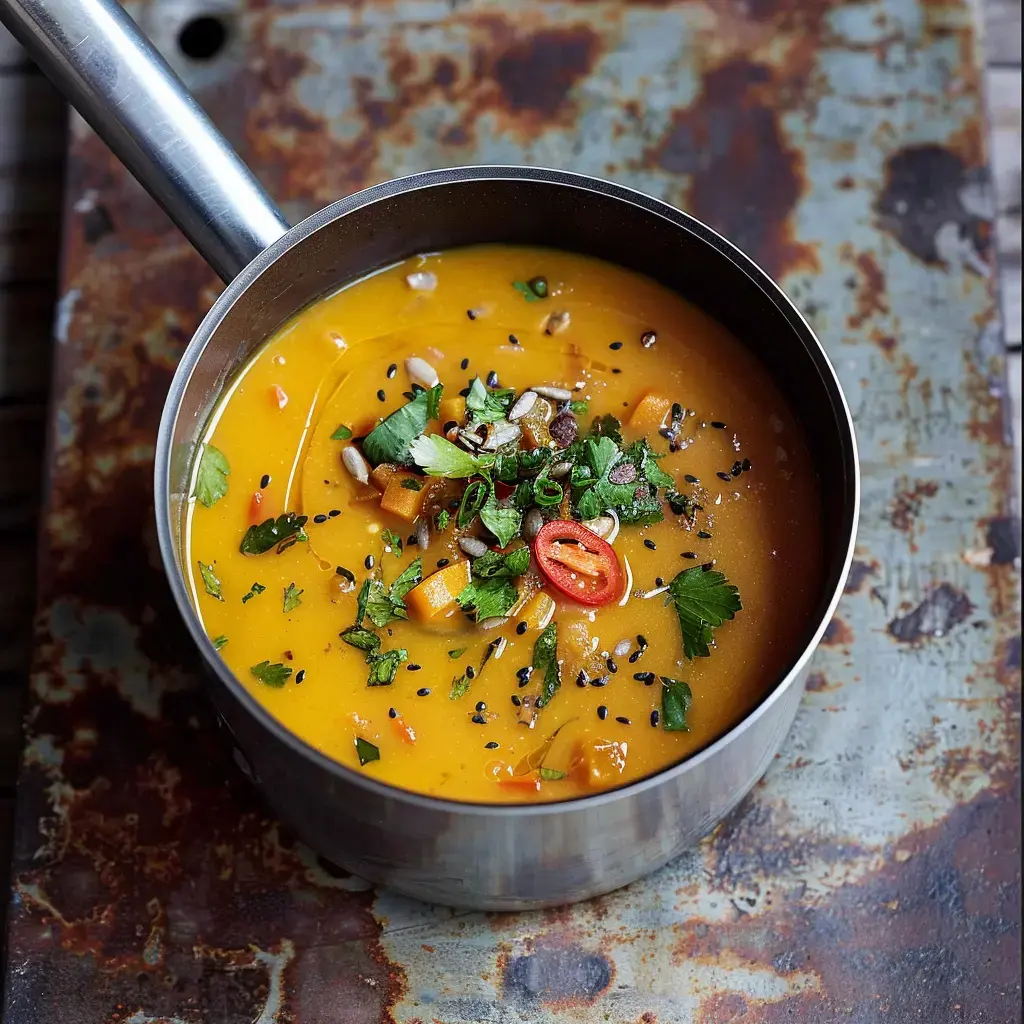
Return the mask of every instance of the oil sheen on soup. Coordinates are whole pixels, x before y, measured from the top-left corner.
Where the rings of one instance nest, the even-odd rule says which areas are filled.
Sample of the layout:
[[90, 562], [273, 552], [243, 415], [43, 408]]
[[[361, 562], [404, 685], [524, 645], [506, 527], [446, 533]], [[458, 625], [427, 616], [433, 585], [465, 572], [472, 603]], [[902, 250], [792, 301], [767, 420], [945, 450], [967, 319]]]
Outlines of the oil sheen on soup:
[[617, 787], [671, 765], [709, 743], [748, 713], [792, 661], [820, 589], [820, 495], [800, 427], [761, 364], [701, 310], [646, 278], [588, 257], [540, 249], [483, 246], [417, 257], [351, 285], [300, 313], [262, 346], [232, 384], [212, 420], [196, 469], [187, 533], [192, 594], [211, 642], [238, 679], [289, 731], [348, 767], [399, 787], [452, 800], [484, 802], [552, 801]]

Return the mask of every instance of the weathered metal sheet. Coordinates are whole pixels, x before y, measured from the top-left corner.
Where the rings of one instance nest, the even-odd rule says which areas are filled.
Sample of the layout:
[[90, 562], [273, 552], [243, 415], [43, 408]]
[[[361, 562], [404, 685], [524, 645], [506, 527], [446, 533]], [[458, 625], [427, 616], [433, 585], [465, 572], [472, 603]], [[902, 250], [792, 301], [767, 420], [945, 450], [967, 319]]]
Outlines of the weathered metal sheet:
[[[1004, 374], [991, 281], [991, 217], [979, 66], [966, 2], [785, 0], [699, 2], [372, 0], [342, 5], [215, 0], [232, 27], [227, 49], [205, 64], [176, 62], [293, 218], [361, 186], [404, 172], [469, 161], [543, 163], [613, 177], [676, 202], [724, 231], [783, 281], [827, 344], [855, 409], [864, 465], [863, 529], [848, 593], [821, 649], [798, 721], [776, 763], [742, 808], [699, 848], [650, 878], [605, 898], [562, 911], [508, 916], [455, 913], [377, 892], [321, 863], [268, 820], [219, 741], [161, 573], [154, 538], [149, 478], [158, 411], [174, 362], [216, 287], [211, 274], [92, 134], [75, 125], [68, 180], [63, 295], [57, 321], [51, 450], [28, 744], [20, 789], [6, 996], [9, 1023], [461, 1022], [1000, 1021], [1020, 1019], [1020, 890], [1018, 553], [1003, 410]], [[196, 2], [156, 0], [135, 10], [167, 53]]]

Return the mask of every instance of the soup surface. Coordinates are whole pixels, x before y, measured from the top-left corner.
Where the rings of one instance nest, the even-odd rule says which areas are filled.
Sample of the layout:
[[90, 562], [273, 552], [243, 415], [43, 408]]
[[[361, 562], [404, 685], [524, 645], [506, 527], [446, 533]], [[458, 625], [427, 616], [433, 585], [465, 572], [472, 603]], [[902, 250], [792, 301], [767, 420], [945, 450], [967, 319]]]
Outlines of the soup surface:
[[348, 287], [304, 310], [265, 344], [236, 378], [214, 416], [197, 466], [187, 528], [192, 593], [209, 637], [238, 679], [290, 730], [337, 761], [399, 787], [454, 800], [488, 802], [553, 801], [618, 786], [669, 766], [713, 740], [748, 713], [791, 662], [820, 587], [820, 498], [803, 437], [786, 404], [759, 362], [703, 312], [648, 279], [590, 258], [549, 250], [492, 246], [420, 256]]

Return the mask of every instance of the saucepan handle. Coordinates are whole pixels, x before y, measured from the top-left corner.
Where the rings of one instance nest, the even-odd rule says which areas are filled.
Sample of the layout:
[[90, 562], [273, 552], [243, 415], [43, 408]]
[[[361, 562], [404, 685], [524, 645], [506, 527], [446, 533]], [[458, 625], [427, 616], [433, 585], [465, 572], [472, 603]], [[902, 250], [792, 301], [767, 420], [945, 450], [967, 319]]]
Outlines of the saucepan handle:
[[0, 0], [0, 20], [145, 188], [154, 197], [219, 275], [227, 282], [289, 228], [286, 220], [257, 180], [176, 75], [115, 0]]

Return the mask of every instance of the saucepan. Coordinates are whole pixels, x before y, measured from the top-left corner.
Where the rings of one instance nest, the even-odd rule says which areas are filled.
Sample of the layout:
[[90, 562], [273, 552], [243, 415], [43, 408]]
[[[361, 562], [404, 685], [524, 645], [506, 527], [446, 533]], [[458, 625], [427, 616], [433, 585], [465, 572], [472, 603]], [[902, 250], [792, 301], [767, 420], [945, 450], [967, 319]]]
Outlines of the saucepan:
[[[858, 516], [859, 474], [852, 418], [833, 368], [812, 331], [778, 285], [735, 246], [689, 215], [627, 187], [567, 171], [508, 166], [472, 166], [430, 171], [379, 184], [338, 201], [291, 228], [257, 181], [115, 0], [0, 0], [0, 18], [228, 284], [192, 339], [174, 375], [161, 420], [156, 450], [155, 495], [160, 552], [181, 615], [208, 667], [212, 697], [237, 746], [236, 755], [282, 820], [320, 854], [361, 877], [423, 899], [465, 907], [511, 910], [569, 903], [615, 889], [666, 863], [708, 833], [746, 794], [766, 769], [789, 729], [800, 701], [809, 662], [841, 595], [851, 560]], [[824, 572], [819, 600], [791, 666], [744, 720], [693, 757], [639, 782], [594, 796], [551, 804], [498, 806], [452, 802], [402, 791], [337, 764], [285, 729], [244, 688], [217, 657], [192, 607], [184, 579], [182, 529], [192, 461], [204, 426], [226, 384], [258, 344], [294, 313], [339, 285], [415, 254], [483, 242], [543, 245], [597, 256], [650, 276], [696, 303], [731, 330], [768, 368], [806, 428], [821, 486], [825, 532]]]

